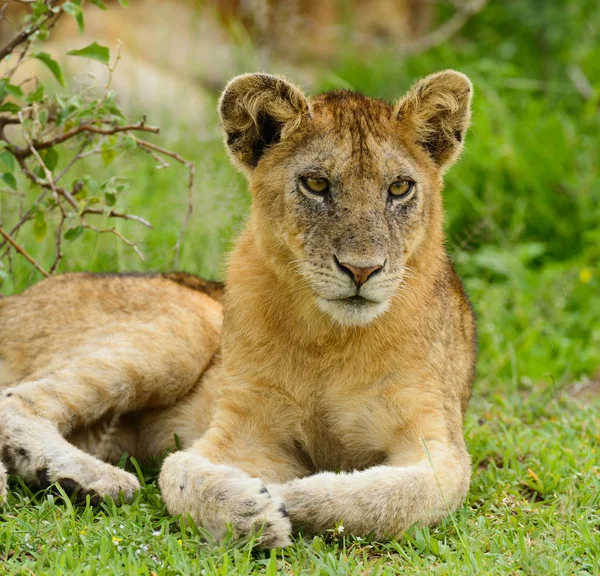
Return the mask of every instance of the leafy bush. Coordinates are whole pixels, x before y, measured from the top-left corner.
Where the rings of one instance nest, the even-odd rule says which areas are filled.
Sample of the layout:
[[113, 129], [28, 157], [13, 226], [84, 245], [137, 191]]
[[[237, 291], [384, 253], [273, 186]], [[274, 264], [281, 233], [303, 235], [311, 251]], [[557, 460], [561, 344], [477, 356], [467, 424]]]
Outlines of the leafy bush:
[[[189, 204], [184, 223], [175, 246], [175, 266], [177, 266], [183, 233], [192, 209], [191, 199], [194, 180], [194, 165], [177, 154], [139, 137], [139, 133], [156, 134], [159, 129], [146, 123], [145, 119], [130, 121], [119, 106], [111, 86], [114, 72], [119, 60], [119, 52], [112, 60], [109, 49], [94, 42], [82, 49], [68, 51], [68, 56], [95, 60], [108, 68], [108, 82], [100, 94], [64, 92], [42, 80], [41, 71], [16, 85], [13, 79], [27, 60], [36, 60], [49, 70], [55, 83], [64, 88], [65, 80], [60, 64], [43, 48], [43, 44], [60, 18], [66, 15], [74, 17], [81, 32], [85, 26], [82, 1], [62, 2], [51, 0], [37, 0], [24, 3], [29, 8], [22, 28], [0, 51], [0, 61], [5, 65], [0, 81], [0, 191], [4, 221], [14, 220], [9, 227], [0, 220], [0, 282], [12, 269], [13, 255], [21, 257], [46, 277], [58, 269], [65, 245], [78, 240], [86, 230], [99, 234], [111, 234], [136, 252], [141, 259], [145, 257], [135, 243], [123, 234], [113, 222], [118, 219], [134, 221], [150, 228], [150, 223], [142, 217], [117, 209], [116, 203], [128, 190], [128, 181], [113, 175], [100, 178], [76, 166], [87, 158], [98, 155], [106, 167], [118, 157], [140, 151], [151, 155], [161, 168], [168, 166], [165, 157], [187, 166], [188, 171]], [[54, 256], [47, 270], [28, 251], [19, 239], [19, 233], [24, 233], [40, 242], [51, 232], [54, 236]], [[100, 9], [107, 9], [101, 0], [91, 0]]]

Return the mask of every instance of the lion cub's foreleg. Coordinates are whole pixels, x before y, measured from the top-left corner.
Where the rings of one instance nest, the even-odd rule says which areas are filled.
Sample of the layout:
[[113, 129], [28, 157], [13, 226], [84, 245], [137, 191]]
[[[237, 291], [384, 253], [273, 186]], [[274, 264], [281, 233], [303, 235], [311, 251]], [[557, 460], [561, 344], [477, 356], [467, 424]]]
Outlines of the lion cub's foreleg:
[[252, 477], [238, 468], [228, 465], [214, 463], [202, 456], [202, 451], [191, 450], [172, 454], [164, 463], [159, 480], [162, 496], [171, 514], [190, 515], [196, 524], [204, 528], [217, 540], [222, 540], [231, 525], [234, 538], [260, 532], [259, 542], [262, 547], [282, 547], [290, 544], [291, 527], [286, 508], [279, 496], [271, 494], [261, 479]]
[[[414, 524], [431, 525], [458, 508], [467, 494], [470, 478], [470, 460], [464, 446], [453, 446], [435, 441], [427, 441], [426, 457], [421, 450], [415, 449], [414, 456], [421, 452], [421, 457], [406, 465], [391, 465], [395, 458], [390, 458], [390, 465], [377, 466], [358, 472], [338, 474], [328, 472], [294, 480], [282, 485], [269, 487], [272, 492], [280, 494], [288, 508], [294, 529], [310, 534], [318, 534], [334, 527], [338, 523], [342, 523], [346, 533], [358, 536], [365, 536], [372, 532], [378, 538], [396, 536]], [[413, 459], [404, 450], [398, 462]]]
[[[260, 532], [259, 545], [263, 547], [278, 547], [290, 544], [291, 526], [287, 511], [281, 497], [267, 489], [266, 482], [282, 482], [303, 475], [307, 472], [286, 448], [288, 441], [284, 424], [290, 421], [285, 405], [278, 403], [278, 411], [268, 408], [277, 404], [270, 404], [268, 393], [262, 392], [261, 411], [256, 410], [256, 398], [239, 394], [239, 403], [231, 414], [217, 413], [208, 432], [188, 450], [171, 455], [164, 462], [159, 480], [162, 495], [170, 514], [190, 515], [195, 522], [207, 530], [217, 539], [222, 539], [230, 525], [236, 537]], [[272, 427], [283, 431], [273, 438]], [[258, 414], [266, 415], [267, 419], [260, 418]]]
[[[12, 473], [20, 475], [28, 482], [45, 487], [58, 481], [68, 493], [77, 491], [80, 497], [90, 494], [94, 498], [109, 496], [117, 500], [121, 492], [128, 501], [139, 487], [137, 479], [131, 474], [102, 461], [80, 450], [65, 440], [51, 421], [35, 415], [28, 409], [23, 407], [18, 400], [4, 394], [0, 401], [0, 458]], [[2, 482], [0, 470], [0, 491]]]
[[[167, 406], [173, 403], [193, 386], [210, 358], [210, 349], [202, 359], [192, 348], [185, 357], [182, 353], [175, 365], [167, 345], [156, 351], [156, 342], [148, 343], [144, 341], [145, 336], [142, 332], [134, 337], [115, 336], [111, 342], [90, 342], [85, 349], [74, 350], [69, 358], [48, 366], [42, 373], [34, 374], [17, 384], [0, 392], [0, 459], [10, 472], [22, 476], [26, 481], [43, 485], [59, 481], [66, 489], [101, 497], [108, 496], [117, 498], [121, 492], [129, 499], [138, 488], [138, 481], [133, 475], [104, 462], [70, 444], [65, 438], [76, 428], [90, 424], [109, 414], [124, 414], [145, 407]], [[151, 356], [146, 350], [155, 351]]]

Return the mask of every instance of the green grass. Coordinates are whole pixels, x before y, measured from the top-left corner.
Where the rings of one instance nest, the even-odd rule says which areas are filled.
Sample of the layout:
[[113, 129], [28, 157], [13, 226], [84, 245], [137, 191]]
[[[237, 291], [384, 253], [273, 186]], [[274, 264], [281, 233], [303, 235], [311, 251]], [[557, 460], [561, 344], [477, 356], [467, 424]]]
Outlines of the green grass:
[[[431, 572], [438, 574], [600, 574], [600, 440], [598, 399], [578, 400], [571, 397], [572, 384], [595, 375], [600, 367], [600, 76], [597, 32], [600, 28], [600, 9], [595, 1], [554, 3], [541, 9], [536, 2], [520, 0], [509, 5], [492, 2], [456, 41], [402, 63], [391, 53], [343, 56], [337, 65], [320, 73], [317, 85], [353, 87], [374, 96], [395, 99], [419, 76], [449, 66], [469, 73], [476, 87], [473, 124], [462, 161], [447, 174], [446, 204], [448, 244], [477, 312], [480, 342], [478, 374], [464, 432], [473, 461], [473, 483], [466, 506], [433, 529], [415, 529], [391, 543], [360, 541], [337, 531], [316, 539], [297, 538], [291, 549], [253, 553], [249, 542], [218, 546], [166, 514], [150, 470], [144, 487], [131, 505], [76, 509], [58, 493], [33, 493], [13, 477], [8, 502], [0, 517], [0, 574], [200, 574], [288, 573], [293, 574], [386, 574]], [[113, 238], [98, 238], [89, 232], [70, 245], [60, 270], [167, 270], [173, 267], [173, 249], [186, 206], [185, 171], [177, 166], [156, 172], [150, 159], [135, 156], [106, 167], [94, 163], [87, 168], [99, 178], [115, 174], [129, 178], [130, 190], [118, 205], [155, 223], [151, 231], [125, 221], [118, 225], [139, 243], [148, 260], [144, 262]], [[224, 254], [248, 212], [250, 202], [243, 179], [227, 164], [214, 119], [207, 139], [199, 143], [185, 132], [165, 144], [196, 161], [195, 211], [185, 237], [180, 268], [209, 277], [222, 277]], [[24, 262], [14, 259], [14, 274], [5, 279], [1, 290], [9, 295], [40, 279]], [[53, 260], [53, 239], [36, 242], [27, 230], [19, 237], [45, 266]], [[568, 66], [579, 66], [597, 92], [592, 101], [582, 98], [568, 76]]]
[[154, 482], [147, 483], [131, 504], [119, 506], [104, 502], [99, 509], [73, 507], [67, 498], [46, 492], [35, 494], [16, 482], [4, 513], [0, 541], [0, 574], [152, 574], [220, 574], [279, 573], [302, 574], [379, 574], [420, 573], [426, 570], [436, 574], [597, 574], [600, 569], [600, 466], [600, 433], [595, 425], [598, 407], [585, 407], [548, 388], [507, 396], [494, 393], [488, 400], [476, 399], [467, 417], [466, 436], [473, 459], [474, 478], [467, 505], [434, 529], [413, 529], [399, 540], [385, 544], [356, 539], [334, 530], [323, 538], [297, 538], [290, 549], [267, 552], [252, 552], [250, 543], [237, 542], [222, 546], [210, 542], [195, 529], [185, 528], [178, 519], [168, 518]]

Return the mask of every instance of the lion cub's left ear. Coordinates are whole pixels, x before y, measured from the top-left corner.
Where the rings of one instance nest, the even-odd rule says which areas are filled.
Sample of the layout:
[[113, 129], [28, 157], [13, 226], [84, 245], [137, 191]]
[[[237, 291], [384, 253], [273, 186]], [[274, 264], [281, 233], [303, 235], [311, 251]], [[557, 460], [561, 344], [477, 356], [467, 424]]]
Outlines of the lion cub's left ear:
[[464, 74], [451, 70], [447, 70], [426, 77], [418, 81], [396, 105], [396, 116], [408, 133], [413, 135], [415, 142], [424, 148], [439, 167], [444, 170], [457, 158], [462, 148], [465, 134], [470, 120], [470, 108], [473, 88], [470, 81]]
[[258, 73], [237, 76], [226, 86], [219, 102], [218, 108], [226, 138], [226, 145], [235, 163], [246, 173], [250, 173], [270, 146], [277, 144], [291, 132], [299, 127], [303, 120], [310, 116], [308, 100], [299, 89], [281, 77]]

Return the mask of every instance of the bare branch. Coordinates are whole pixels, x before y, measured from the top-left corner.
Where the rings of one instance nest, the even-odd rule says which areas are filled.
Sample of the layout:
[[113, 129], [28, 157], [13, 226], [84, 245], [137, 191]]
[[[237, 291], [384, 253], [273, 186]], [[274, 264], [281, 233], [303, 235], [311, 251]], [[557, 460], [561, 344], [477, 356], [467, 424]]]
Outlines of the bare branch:
[[178, 154], [144, 140], [136, 138], [137, 145], [143, 149], [153, 154], [158, 153], [172, 158], [183, 165], [188, 169], [188, 201], [186, 214], [176, 243], [174, 247], [175, 252], [174, 267], [176, 270], [179, 265], [180, 252], [183, 239], [189, 220], [193, 211], [193, 190], [195, 174], [195, 166], [193, 162], [186, 160]]
[[152, 224], [143, 218], [139, 216], [120, 212], [113, 210], [107, 211], [101, 208], [87, 208], [83, 210], [82, 215], [91, 214], [101, 215], [105, 215], [112, 218], [117, 218], [125, 220], [129, 220], [137, 222], [149, 228], [153, 228]]
[[145, 257], [136, 244], [127, 238], [122, 234], [114, 228], [108, 228], [104, 229], [95, 227], [84, 222], [82, 222], [82, 227], [93, 231], [99, 234], [104, 234], [106, 233], [114, 235], [120, 239], [124, 243], [132, 248], [140, 258], [143, 261], [145, 261]]
[[[112, 135], [123, 132], [138, 131], [153, 133], [159, 133], [159, 127], [147, 126], [143, 121], [134, 124], [104, 128], [88, 124], [82, 124], [50, 140], [44, 141], [33, 141], [32, 146], [37, 150], [43, 150], [64, 142], [81, 133], [90, 133], [104, 135]], [[14, 148], [13, 153], [15, 157], [23, 159], [28, 157], [33, 153], [31, 147], [27, 148]]]
[[471, 18], [482, 10], [488, 2], [488, 0], [466, 0], [462, 2], [455, 1], [451, 2], [456, 6], [456, 11], [454, 15], [437, 28], [425, 35], [400, 47], [400, 52], [404, 55], [411, 55], [420, 53], [435, 47], [447, 41], [461, 29], [468, 21]]
[[49, 277], [50, 275], [33, 257], [28, 254], [26, 250], [13, 239], [4, 229], [0, 227], [0, 234], [5, 240], [9, 244], [29, 262], [35, 268], [46, 277]]
[[[9, 233], [13, 237], [18, 231], [26, 222], [30, 220], [35, 209], [44, 198], [49, 190], [44, 189], [40, 195], [36, 199], [33, 203], [31, 207], [26, 211], [17, 223], [11, 230]], [[0, 245], [0, 250], [6, 245], [6, 241], [3, 241]], [[1, 259], [6, 255], [6, 252], [0, 256]]]
[[62, 233], [64, 224], [66, 217], [64, 210], [61, 209], [60, 214], [60, 219], [56, 229], [55, 236], [55, 258], [49, 270], [49, 274], [53, 274], [56, 270], [60, 261], [63, 257], [62, 248]]
[[[83, 210], [81, 214], [83, 216], [87, 214], [104, 215], [113, 218], [135, 221], [149, 228], [153, 228], [152, 224], [140, 216], [124, 213], [114, 210], [107, 211], [106, 209], [89, 207]], [[48, 182], [37, 177], [27, 166], [24, 160], [18, 159], [20, 165], [24, 173], [29, 180], [47, 190], [53, 190]], [[64, 188], [56, 186], [57, 192], [66, 199], [75, 210], [80, 210], [77, 201], [69, 191]], [[36, 204], [43, 199], [43, 195], [39, 195], [41, 196], [36, 200]], [[22, 225], [25, 221], [20, 221], [18, 225]]]

